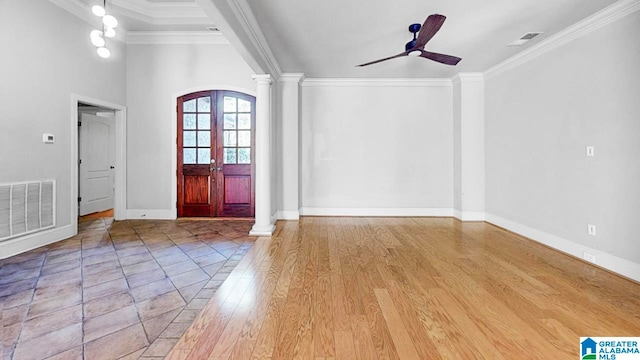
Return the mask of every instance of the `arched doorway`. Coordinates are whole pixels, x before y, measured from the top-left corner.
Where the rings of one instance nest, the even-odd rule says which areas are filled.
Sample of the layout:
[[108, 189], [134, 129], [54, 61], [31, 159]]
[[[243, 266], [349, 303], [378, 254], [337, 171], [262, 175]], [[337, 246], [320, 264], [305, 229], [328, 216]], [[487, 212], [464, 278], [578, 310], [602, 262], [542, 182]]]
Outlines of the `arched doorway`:
[[254, 217], [255, 210], [255, 98], [249, 95], [232, 91], [211, 90], [192, 93], [179, 97], [177, 102], [177, 217]]

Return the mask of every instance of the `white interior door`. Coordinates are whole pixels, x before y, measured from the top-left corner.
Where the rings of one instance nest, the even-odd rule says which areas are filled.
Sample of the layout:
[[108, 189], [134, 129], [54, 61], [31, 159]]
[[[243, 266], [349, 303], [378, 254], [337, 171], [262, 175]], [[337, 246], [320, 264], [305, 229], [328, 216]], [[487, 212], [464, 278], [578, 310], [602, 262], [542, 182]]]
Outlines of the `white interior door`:
[[112, 209], [114, 202], [114, 172], [115, 130], [115, 121], [113, 116], [98, 116], [90, 114], [82, 113], [80, 121], [81, 125], [79, 131], [79, 157], [80, 161], [79, 168], [79, 191], [80, 195], [79, 212], [80, 216], [96, 212]]

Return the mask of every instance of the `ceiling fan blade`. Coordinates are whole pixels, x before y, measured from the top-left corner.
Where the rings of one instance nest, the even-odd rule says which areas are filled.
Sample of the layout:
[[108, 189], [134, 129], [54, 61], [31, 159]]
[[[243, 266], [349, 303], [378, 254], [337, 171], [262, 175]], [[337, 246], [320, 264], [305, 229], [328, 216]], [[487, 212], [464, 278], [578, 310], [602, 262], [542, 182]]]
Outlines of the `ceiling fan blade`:
[[446, 16], [438, 14], [433, 14], [428, 16], [420, 30], [418, 34], [417, 41], [415, 48], [418, 49], [423, 49], [427, 42], [439, 31], [445, 20]]
[[374, 64], [388, 60], [408, 55], [408, 52], [404, 52], [393, 56], [381, 59], [366, 63], [358, 65], [356, 66], [361, 67], [366, 66]]
[[437, 53], [426, 51], [423, 50], [420, 56], [428, 59], [448, 65], [456, 65], [461, 59], [461, 58], [449, 55]]

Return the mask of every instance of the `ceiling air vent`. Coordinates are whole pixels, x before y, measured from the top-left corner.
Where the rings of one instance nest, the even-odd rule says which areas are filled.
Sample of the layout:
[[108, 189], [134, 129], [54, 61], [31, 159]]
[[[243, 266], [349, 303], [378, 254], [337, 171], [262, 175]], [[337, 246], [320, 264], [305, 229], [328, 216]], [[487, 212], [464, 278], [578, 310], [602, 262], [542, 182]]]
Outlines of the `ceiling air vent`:
[[543, 33], [541, 32], [528, 32], [523, 35], [519, 38], [512, 42], [507, 45], [510, 46], [520, 46], [526, 43], [537, 36]]

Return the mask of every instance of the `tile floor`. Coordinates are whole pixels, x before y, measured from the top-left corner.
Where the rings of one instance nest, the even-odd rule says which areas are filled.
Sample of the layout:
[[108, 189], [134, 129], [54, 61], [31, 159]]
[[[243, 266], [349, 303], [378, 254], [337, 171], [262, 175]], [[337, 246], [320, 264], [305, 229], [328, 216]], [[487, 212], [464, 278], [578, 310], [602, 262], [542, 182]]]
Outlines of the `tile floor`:
[[0, 321], [2, 325], [2, 360], [41, 359], [159, 359], [165, 356], [232, 270], [252, 246], [256, 238], [247, 235], [252, 223], [247, 221], [213, 221], [191, 220], [169, 221], [122, 221], [114, 222], [110, 219], [81, 219], [77, 236], [0, 261]]

